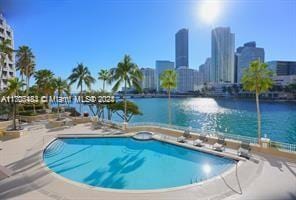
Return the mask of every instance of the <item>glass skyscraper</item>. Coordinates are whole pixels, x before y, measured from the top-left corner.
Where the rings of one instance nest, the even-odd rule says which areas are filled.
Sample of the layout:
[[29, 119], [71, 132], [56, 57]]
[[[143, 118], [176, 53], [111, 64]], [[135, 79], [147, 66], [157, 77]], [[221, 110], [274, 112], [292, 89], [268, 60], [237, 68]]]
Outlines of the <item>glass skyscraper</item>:
[[174, 62], [173, 62], [166, 60], [157, 60], [155, 64], [155, 68], [156, 68], [155, 72], [156, 76], [155, 74], [156, 87], [157, 91], [161, 91], [160, 82], [160, 75], [166, 70], [170, 69], [174, 69]]
[[256, 47], [256, 42], [247, 42], [249, 43], [245, 43], [243, 47], [241, 47], [237, 48], [236, 55], [236, 66], [237, 75], [236, 79], [238, 83], [240, 83], [243, 73], [244, 69], [248, 67], [252, 61], [259, 60], [262, 62], [264, 62], [265, 57], [265, 53], [263, 48], [260, 48]]
[[188, 29], [184, 29], [186, 28], [179, 30], [175, 35], [175, 60], [176, 68], [183, 67], [187, 67], [187, 69], [189, 65], [188, 58]]
[[212, 43], [211, 56], [212, 61], [211, 63], [210, 76], [211, 82], [220, 83], [234, 83], [234, 56], [235, 40], [235, 36], [231, 31], [229, 27], [219, 27], [212, 30], [211, 43]]

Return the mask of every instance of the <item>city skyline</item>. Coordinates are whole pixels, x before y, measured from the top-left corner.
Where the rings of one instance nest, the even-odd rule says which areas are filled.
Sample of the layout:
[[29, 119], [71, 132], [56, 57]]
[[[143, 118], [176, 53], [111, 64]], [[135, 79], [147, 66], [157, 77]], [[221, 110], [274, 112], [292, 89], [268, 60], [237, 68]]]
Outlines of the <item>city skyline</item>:
[[[181, 5], [176, 2], [172, 5], [167, 2], [159, 3], [145, 3], [146, 8], [155, 10], [155, 16], [139, 13], [144, 9], [142, 4], [132, 3], [121, 3], [115, 4], [103, 2], [103, 4], [88, 2], [79, 6], [82, 13], [89, 9], [88, 16], [76, 16], [75, 12], [79, 8], [77, 3], [62, 2], [59, 6], [47, 0], [42, 3], [31, 0], [25, 5], [19, 1], [11, 1], [19, 5], [6, 5], [0, 0], [0, 4], [8, 22], [15, 31], [15, 47], [25, 44], [30, 46], [36, 56], [36, 69], [48, 68], [54, 71], [58, 76], [67, 77], [71, 70], [78, 62], [82, 62], [90, 68], [91, 72], [95, 77], [100, 69], [114, 67], [122, 58], [125, 53], [130, 54], [139, 67], [156, 67], [154, 64], [156, 60], [175, 60], [174, 35], [179, 29], [185, 28], [189, 29], [189, 68], [196, 69], [202, 64], [206, 58], [211, 56], [211, 32], [214, 27], [228, 26], [236, 36], [235, 43], [235, 49], [249, 41], [256, 41], [257, 45], [264, 48], [266, 53], [266, 61], [279, 60], [296, 60], [295, 53], [296, 40], [293, 35], [296, 31], [291, 23], [296, 17], [293, 9], [296, 4], [288, 1], [284, 3], [277, 2], [245, 3], [227, 3], [228, 9], [223, 10], [224, 14], [211, 26], [202, 24], [196, 15], [198, 4], [191, 2]], [[120, 11], [124, 9], [131, 10], [138, 9], [139, 19], [134, 19], [133, 15], [127, 15], [119, 20], [119, 14], [112, 15], [112, 23], [98, 14], [96, 8], [100, 10], [102, 5], [109, 11]], [[274, 10], [285, 10], [282, 16], [275, 16], [265, 11], [269, 9], [270, 12]], [[162, 13], [161, 9], [165, 8], [169, 11], [174, 11], [178, 14], [173, 18], [171, 12]], [[160, 13], [164, 15], [165, 23], [161, 18], [157, 23], [156, 18]], [[121, 28], [127, 24], [129, 28], [135, 27], [132, 32]], [[241, 17], [238, 20], [231, 20], [231, 16]], [[43, 38], [44, 33], [53, 37]], [[240, 16], [249, 12], [248, 17]], [[268, 18], [274, 17], [272, 24]], [[259, 16], [257, 10], [263, 9]], [[256, 31], [250, 31], [254, 26]], [[121, 29], [121, 32], [111, 31]], [[164, 26], [166, 30], [160, 32]], [[270, 37], [263, 37], [266, 33]], [[16, 16], [16, 10], [20, 11]], [[151, 34], [152, 30], [157, 34]], [[155, 28], [152, 23], [157, 24]], [[101, 37], [102, 33], [106, 37]], [[115, 40], [110, 42], [110, 38]], [[146, 24], [146, 28], [142, 24]], [[105, 40], [97, 40], [103, 38]]]
[[175, 65], [176, 69], [177, 69], [181, 67], [189, 67], [189, 50], [188, 52], [189, 46], [189, 33], [188, 29], [182, 28], [175, 34]]

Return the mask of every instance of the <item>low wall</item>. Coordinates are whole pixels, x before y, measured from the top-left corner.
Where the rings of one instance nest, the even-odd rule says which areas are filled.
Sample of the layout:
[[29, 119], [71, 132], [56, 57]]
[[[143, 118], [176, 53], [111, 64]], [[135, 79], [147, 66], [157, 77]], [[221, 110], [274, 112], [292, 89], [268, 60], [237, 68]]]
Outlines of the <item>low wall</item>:
[[[10, 127], [12, 127], [13, 121], [11, 120], [7, 121], [1, 121], [0, 124], [0, 130], [5, 130], [9, 128]], [[19, 123], [18, 119], [17, 118], [16, 121], [17, 127]]]
[[12, 120], [8, 120], [10, 121], [1, 121], [0, 124], [0, 129], [4, 129], [3, 130], [7, 129], [8, 126], [12, 125]]
[[[261, 153], [270, 155], [278, 157], [281, 157], [294, 161], [296, 160], [296, 152], [290, 152], [282, 151], [272, 147], [266, 148], [261, 147], [257, 144], [251, 144], [251, 152], [254, 153]], [[150, 126], [136, 126], [134, 127], [128, 127], [128, 131], [134, 132], [141, 131], [149, 131], [157, 133], [167, 134], [173, 136], [178, 137], [183, 135], [183, 131], [176, 130], [172, 129]], [[238, 150], [241, 144], [241, 141], [234, 140], [230, 139], [225, 139], [226, 145], [226, 147], [236, 150]], [[208, 139], [207, 143], [212, 145], [217, 142], [218, 138], [216, 137], [209, 136]], [[191, 133], [192, 137], [188, 140], [193, 140], [199, 137], [199, 133]]]
[[91, 118], [89, 117], [72, 117], [71, 119], [73, 120], [74, 124], [78, 124], [87, 123], [91, 122]]
[[266, 148], [259, 147], [258, 145], [253, 145], [252, 148], [253, 151], [257, 153], [259, 153], [268, 154], [273, 156], [282, 157], [286, 158], [295, 162], [296, 160], [296, 153], [283, 151], [277, 149], [272, 147]]
[[17, 130], [15, 131], [4, 131], [6, 130], [2, 131], [2, 135], [1, 140], [7, 140], [17, 138], [19, 138], [21, 134], [21, 132]]
[[48, 114], [42, 114], [34, 116], [20, 116], [20, 120], [26, 122], [30, 123], [34, 121], [38, 121], [43, 120], [52, 119], [57, 117], [57, 114], [55, 113], [52, 113]]

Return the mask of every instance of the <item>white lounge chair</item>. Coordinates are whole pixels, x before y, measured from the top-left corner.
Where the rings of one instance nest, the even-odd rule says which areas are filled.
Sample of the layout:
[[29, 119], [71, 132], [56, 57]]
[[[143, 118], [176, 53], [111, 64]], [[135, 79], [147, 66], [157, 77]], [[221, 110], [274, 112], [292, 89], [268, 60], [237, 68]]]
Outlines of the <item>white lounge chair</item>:
[[199, 135], [198, 139], [194, 140], [193, 143], [194, 146], [199, 146], [200, 147], [204, 145], [204, 144], [207, 140], [207, 136], [203, 135]]
[[225, 149], [225, 138], [221, 137], [219, 137], [217, 141], [213, 146], [213, 149], [217, 151], [224, 151]]
[[97, 130], [97, 129], [101, 129], [102, 127], [102, 123], [99, 121], [92, 121], [91, 125], [92, 129]]
[[177, 138], [177, 142], [181, 142], [184, 143], [186, 139], [184, 136], [181, 136]]
[[191, 137], [190, 132], [189, 130], [185, 130], [182, 136], [181, 136], [177, 138], [177, 142], [182, 142], [183, 144], [186, 140], [186, 139]]
[[251, 149], [250, 144], [246, 142], [242, 142], [240, 148], [239, 148], [237, 153], [238, 155], [239, 156], [244, 157], [248, 159], [249, 159], [251, 155], [250, 153]]

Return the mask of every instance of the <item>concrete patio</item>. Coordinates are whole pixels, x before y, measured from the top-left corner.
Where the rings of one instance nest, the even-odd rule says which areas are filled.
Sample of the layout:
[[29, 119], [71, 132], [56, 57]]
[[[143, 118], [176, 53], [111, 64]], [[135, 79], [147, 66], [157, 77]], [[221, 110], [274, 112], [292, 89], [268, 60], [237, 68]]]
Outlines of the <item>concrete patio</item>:
[[[245, 161], [240, 161], [237, 165], [221, 175], [200, 183], [173, 189], [149, 191], [130, 191], [128, 192], [96, 188], [71, 181], [61, 177], [52, 172], [43, 164], [42, 155], [44, 147], [59, 134], [80, 134], [87, 133], [95, 135], [110, 135], [117, 134], [118, 130], [108, 129], [91, 130], [90, 124], [81, 124], [70, 128], [60, 130], [50, 131], [42, 127], [28, 131], [19, 138], [5, 141], [0, 143], [2, 150], [0, 150], [0, 163], [14, 172], [11, 177], [0, 180], [0, 199], [105, 199], [126, 199], [130, 200], [135, 199], [171, 199], [236, 199], [296, 199], [296, 163], [274, 157], [262, 155], [254, 155], [253, 159]], [[228, 154], [234, 152], [227, 149]]]

